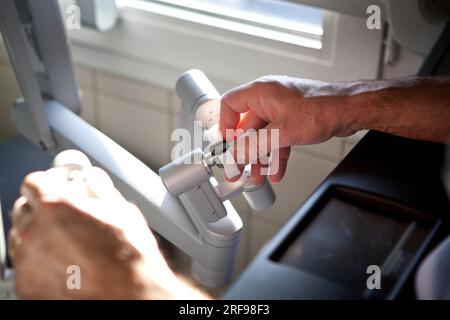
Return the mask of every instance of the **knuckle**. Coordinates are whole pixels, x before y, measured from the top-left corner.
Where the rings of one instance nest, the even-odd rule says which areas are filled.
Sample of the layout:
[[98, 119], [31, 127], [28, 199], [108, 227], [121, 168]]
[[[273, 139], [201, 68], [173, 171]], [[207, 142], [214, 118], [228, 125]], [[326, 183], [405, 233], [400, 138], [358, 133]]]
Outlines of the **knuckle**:
[[27, 198], [23, 196], [22, 196], [18, 198], [14, 203], [11, 214], [13, 219], [17, 216], [18, 216], [26, 209], [28, 209], [27, 205]]
[[259, 78], [254, 81], [254, 84], [258, 86], [265, 87], [280, 87], [282, 86], [280, 80], [278, 76], [271, 75], [267, 75]]
[[27, 188], [32, 190], [30, 191], [37, 193], [39, 190], [39, 188], [37, 184], [37, 178], [44, 173], [41, 171], [37, 171], [39, 172], [35, 172], [27, 174], [24, 179], [22, 183], [22, 188]]
[[272, 75], [265, 75], [256, 79], [255, 82], [261, 84], [270, 83], [274, 83], [278, 82], [277, 79], [277, 77]]
[[38, 172], [34, 172], [27, 174], [24, 179], [22, 184], [29, 185], [34, 183], [34, 179], [37, 174], [40, 174]]

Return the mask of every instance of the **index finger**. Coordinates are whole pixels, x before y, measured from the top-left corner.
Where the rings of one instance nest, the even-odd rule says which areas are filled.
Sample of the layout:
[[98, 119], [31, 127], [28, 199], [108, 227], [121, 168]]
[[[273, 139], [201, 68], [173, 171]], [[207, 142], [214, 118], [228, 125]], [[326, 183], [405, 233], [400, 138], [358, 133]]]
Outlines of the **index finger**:
[[250, 88], [250, 84], [245, 84], [229, 91], [225, 94], [223, 96], [221, 100], [221, 108], [220, 113], [219, 128], [221, 132], [223, 137], [226, 138], [226, 129], [236, 129], [240, 121], [241, 114], [249, 111], [248, 102], [251, 86]]
[[236, 112], [227, 101], [222, 98], [221, 102], [220, 117], [219, 124], [219, 128], [223, 138], [226, 140], [230, 140], [226, 133], [229, 129], [235, 130], [238, 125], [240, 120], [240, 113]]

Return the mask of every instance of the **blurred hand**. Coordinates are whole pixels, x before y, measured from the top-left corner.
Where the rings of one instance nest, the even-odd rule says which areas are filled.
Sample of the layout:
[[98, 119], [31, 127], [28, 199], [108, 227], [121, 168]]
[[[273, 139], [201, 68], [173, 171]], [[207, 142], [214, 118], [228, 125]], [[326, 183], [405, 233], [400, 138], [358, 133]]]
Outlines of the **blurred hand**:
[[[347, 136], [353, 134], [354, 130], [350, 128], [350, 122], [340, 116], [337, 107], [338, 95], [342, 93], [342, 89], [339, 85], [310, 80], [293, 78], [282, 76], [266, 76], [231, 90], [222, 97], [221, 102], [220, 127], [223, 136], [226, 137], [226, 130], [268, 129], [267, 139], [258, 139], [256, 148], [261, 149], [261, 144], [266, 144], [264, 150], [272, 151], [276, 149], [271, 145], [271, 129], [279, 129], [279, 162], [278, 171], [272, 172], [269, 177], [272, 182], [278, 182], [284, 177], [290, 152], [290, 146], [314, 144], [326, 141], [334, 136]], [[260, 171], [262, 167], [261, 163], [252, 164], [252, 179], [254, 183], [259, 183], [262, 178]]]
[[[19, 297], [29, 299], [134, 299], [155, 298], [159, 299], [185, 297], [194, 298], [204, 297], [178, 280], [167, 265], [147, 224], [138, 208], [124, 199], [105, 172], [98, 168], [90, 167], [77, 172], [81, 175], [68, 182], [68, 171], [64, 168], [53, 168], [44, 172], [32, 173], [25, 178], [21, 188], [21, 196], [16, 202], [12, 213], [13, 227], [9, 236], [10, 253], [15, 270], [16, 291]], [[67, 268], [74, 265], [80, 269], [80, 289], [70, 289], [66, 283], [69, 276]]]

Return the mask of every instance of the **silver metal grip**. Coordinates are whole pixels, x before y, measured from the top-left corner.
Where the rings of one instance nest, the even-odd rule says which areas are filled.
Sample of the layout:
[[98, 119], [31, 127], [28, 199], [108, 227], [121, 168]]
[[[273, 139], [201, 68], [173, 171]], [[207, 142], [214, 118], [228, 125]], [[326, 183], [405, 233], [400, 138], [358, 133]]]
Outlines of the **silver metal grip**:
[[276, 196], [272, 187], [266, 176], [264, 181], [261, 185], [253, 187], [249, 186], [245, 186], [243, 194], [245, 198], [250, 206], [254, 211], [261, 211], [265, 209], [270, 208], [276, 200]]
[[174, 196], [178, 196], [181, 201], [193, 219], [209, 223], [217, 221], [226, 216], [227, 214], [225, 207], [216, 192], [211, 177], [210, 171], [203, 161], [203, 152], [199, 148], [194, 150], [161, 168], [159, 172], [161, 178], [168, 191]]
[[186, 192], [195, 186], [199, 186], [203, 183], [208, 181], [210, 177], [210, 173], [207, 167], [203, 163], [203, 152], [199, 149], [194, 149], [193, 151], [183, 156], [172, 162], [171, 162], [159, 169], [159, 173], [164, 184], [169, 192], [174, 196], [178, 196]]

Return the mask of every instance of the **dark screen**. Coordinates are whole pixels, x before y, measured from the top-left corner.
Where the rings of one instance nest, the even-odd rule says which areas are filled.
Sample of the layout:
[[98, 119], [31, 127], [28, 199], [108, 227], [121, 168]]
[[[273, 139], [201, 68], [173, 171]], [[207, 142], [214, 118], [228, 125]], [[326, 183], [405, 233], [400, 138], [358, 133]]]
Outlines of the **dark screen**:
[[[336, 198], [332, 198], [310, 224], [298, 236], [279, 259], [280, 262], [323, 277], [358, 290], [366, 289], [366, 281], [368, 277], [367, 268], [370, 264], [382, 267], [391, 252], [410, 226], [411, 222], [398, 220], [393, 218], [366, 210]], [[403, 251], [403, 258], [407, 252]]]

